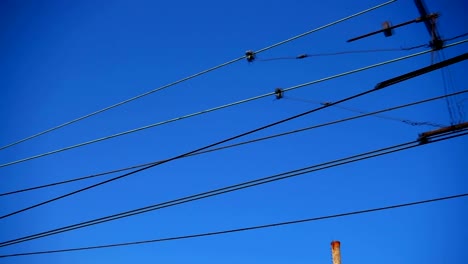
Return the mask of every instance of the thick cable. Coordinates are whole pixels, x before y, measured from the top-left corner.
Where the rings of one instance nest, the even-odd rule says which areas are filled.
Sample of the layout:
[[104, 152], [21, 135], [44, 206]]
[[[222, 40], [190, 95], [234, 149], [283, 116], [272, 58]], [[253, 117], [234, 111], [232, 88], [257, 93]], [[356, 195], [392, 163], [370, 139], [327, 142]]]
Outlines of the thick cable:
[[299, 118], [332, 106], [337, 104], [351, 100], [365, 95], [379, 90], [374, 88], [351, 96], [323, 106], [301, 113], [285, 119], [280, 120], [258, 128], [243, 133], [220, 141], [183, 154], [173, 157], [155, 164], [150, 165], [122, 175], [109, 179], [103, 181], [74, 191], [51, 199], [16, 211], [0, 216], [0, 220], [32, 209], [67, 197], [102, 185], [111, 182], [121, 179], [134, 174], [148, 169], [174, 160], [182, 158], [187, 156], [222, 144], [265, 129]]
[[[289, 131], [268, 136], [246, 141], [198, 152], [186, 156], [186, 157], [204, 154], [221, 150], [262, 141], [278, 137], [284, 136], [331, 125], [353, 120], [369, 116], [375, 116], [381, 113], [391, 111], [421, 104], [445, 98], [451, 96], [459, 95], [468, 92], [468, 90], [462, 90], [464, 91], [456, 92], [451, 94], [443, 95], [422, 100], [406, 104], [371, 112], [366, 112], [361, 115], [346, 118], [303, 128]], [[107, 175], [128, 170], [139, 168], [161, 162], [162, 160], [150, 162], [113, 170], [90, 175], [63, 181], [46, 184], [3, 193], [0, 194], [0, 197], [34, 190], [55, 186], [88, 179]], [[434, 124], [427, 122], [419, 122], [422, 123], [429, 123], [426, 125], [430, 125], [434, 126]]]
[[[151, 94], [202, 75], [215, 70], [226, 66], [246, 58], [246, 56], [242, 56], [214, 67], [208, 69], [176, 81], [128, 99], [102, 109], [83, 116], [46, 130], [28, 137], [1, 147], [0, 146], [0, 150], [2, 150], [21, 143], [67, 126], [90, 117], [104, 112], [122, 105], [141, 98]], [[398, 0], [391, 0], [371, 8], [362, 11], [338, 20], [317, 28], [295, 36], [259, 50], [255, 52], [257, 54], [292, 41], [337, 24], [366, 13], [382, 7], [397, 1]]]
[[[48, 152], [29, 157], [6, 163], [0, 165], [0, 168], [9, 166], [31, 160], [43, 157], [61, 152], [91, 144], [132, 133], [177, 121], [226, 108], [267, 97], [275, 95], [275, 92], [271, 92], [265, 94], [245, 99], [235, 102], [205, 110], [182, 116], [164, 121], [159, 122], [145, 126], [96, 139], [74, 145]], [[396, 62], [432, 52], [432, 50], [428, 50], [379, 63], [353, 70], [327, 77], [317, 80], [301, 84], [284, 89], [283, 91], [288, 91], [293, 90], [337, 78], [352, 74], [391, 63]], [[464, 40], [459, 42], [453, 43], [443, 47], [446, 48], [454, 46], [468, 42], [468, 40]]]
[[152, 243], [172, 241], [219, 235], [262, 229], [310, 222], [343, 217], [355, 215], [371, 213], [381, 211], [394, 209], [442, 201], [456, 199], [468, 196], [467, 192], [462, 194], [435, 198], [399, 204], [356, 211], [351, 211], [343, 213], [329, 215], [303, 219], [267, 224], [226, 230], [203, 233], [188, 235], [170, 237], [139, 241], [127, 242], [122, 243], [83, 247], [52, 250], [38, 251], [0, 255], [0, 258], [17, 257], [22, 256], [69, 252], [117, 247], [136, 245]]
[[1, 242], [0, 247], [7, 246], [28, 241], [77, 229], [123, 218], [169, 207], [211, 197], [244, 189], [301, 175], [342, 165], [393, 153], [450, 139], [457, 137], [463, 136], [468, 134], [468, 129], [449, 133], [448, 136], [444, 135], [440, 135], [432, 137], [426, 144], [421, 144], [419, 140], [413, 141], [360, 154], [353, 156], [324, 163], [263, 178], [242, 183], [182, 198], [129, 211], [71, 225], [31, 235], [7, 241]]

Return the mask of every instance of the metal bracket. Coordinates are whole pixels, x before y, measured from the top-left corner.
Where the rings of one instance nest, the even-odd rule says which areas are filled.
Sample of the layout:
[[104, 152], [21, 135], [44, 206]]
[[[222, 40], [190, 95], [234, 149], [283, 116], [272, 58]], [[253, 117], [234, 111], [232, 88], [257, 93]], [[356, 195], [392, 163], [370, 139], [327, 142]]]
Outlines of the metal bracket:
[[280, 99], [284, 97], [284, 92], [281, 88], [277, 88], [276, 87], [275, 92], [276, 99]]

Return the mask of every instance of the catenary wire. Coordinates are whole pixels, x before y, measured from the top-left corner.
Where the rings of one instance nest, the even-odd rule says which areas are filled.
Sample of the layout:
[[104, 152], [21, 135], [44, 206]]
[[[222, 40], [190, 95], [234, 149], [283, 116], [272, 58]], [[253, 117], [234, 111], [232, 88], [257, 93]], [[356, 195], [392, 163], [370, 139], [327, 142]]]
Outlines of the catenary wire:
[[[132, 172], [124, 175], [118, 176], [114, 178], [108, 179], [102, 182], [97, 183], [72, 192], [42, 202], [4, 215], [0, 216], [0, 219], [2, 219], [37, 207], [56, 201], [67, 197], [93, 188], [104, 184], [127, 176], [132, 174]], [[152, 164], [148, 166], [148, 168], [162, 164], [172, 160], [189, 156], [195, 154], [201, 150], [206, 149], [211, 147], [209, 146], [204, 147], [204, 148], [187, 153], [171, 159], [160, 161], [156, 164]], [[343, 102], [366, 94], [366, 93], [375, 91], [388, 86], [384, 86], [379, 88], [375, 88], [363, 93], [352, 96], [344, 99], [339, 102]], [[330, 103], [323, 105], [322, 108], [336, 105], [338, 102]], [[217, 145], [223, 142], [219, 142], [212, 145], [211, 146]], [[318, 108], [314, 110], [321, 110]], [[245, 134], [251, 133], [250, 131]], [[234, 138], [226, 140], [228, 141]], [[236, 138], [238, 137], [233, 137]], [[227, 141], [222, 141], [225, 142]], [[141, 170], [136, 170], [139, 171]]]
[[[449, 67], [445, 67], [441, 69], [441, 70], [444, 87], [446, 87], [446, 93], [450, 93], [454, 91], [455, 91], [453, 77], [452, 78], [451, 68]], [[450, 100], [451, 98], [453, 108], [457, 111], [453, 111], [457, 114], [456, 115], [455, 123], [462, 123], [464, 120], [464, 109], [462, 104], [458, 101], [456, 97], [449, 97]], [[446, 60], [445, 52], [441, 49], [439, 52], [441, 56], [442, 60]]]
[[445, 39], [443, 40], [446, 41], [450, 41], [464, 37], [468, 36], [468, 33], [464, 33], [464, 34], [457, 35], [457, 36]]
[[393, 205], [356, 211], [352, 211], [336, 214], [322, 216], [274, 223], [226, 230], [203, 233], [154, 239], [149, 240], [137, 241], [103, 245], [74, 248], [51, 250], [16, 253], [5, 255], [0, 255], [0, 258], [17, 257], [22, 256], [69, 252], [99, 249], [107, 248], [128, 246], [171, 241], [219, 235], [269, 228], [290, 225], [336, 218], [370, 213], [387, 210], [413, 206], [454, 199], [462, 198], [468, 196], [468, 193], [454, 195], [441, 197]]
[[297, 176], [346, 164], [360, 161], [409, 149], [466, 135], [468, 134], [468, 129], [452, 132], [442, 135], [433, 136], [426, 144], [421, 144], [419, 140], [404, 143], [364, 153], [349, 157], [320, 164], [259, 179], [246, 182], [222, 188], [161, 203], [109, 216], [83, 222], [43, 232], [3, 242], [0, 243], [0, 247], [7, 246], [32, 240], [69, 231], [123, 218], [139, 214], [170, 207], [227, 193], [256, 186]]
[[[0, 168], [9, 166], [35, 159], [47, 156], [61, 152], [107, 140], [140, 131], [158, 126], [204, 114], [215, 111], [249, 102], [270, 96], [275, 95], [275, 92], [272, 92], [264, 94], [219, 106], [182, 116], [133, 129], [107, 136], [81, 143], [74, 145], [51, 151], [6, 163], [0, 164]], [[342, 73], [316, 80], [287, 88], [282, 91], [290, 91], [333, 79], [356, 73], [362, 71], [407, 59], [432, 52], [432, 50], [429, 50], [420, 52], [379, 63]], [[468, 42], [468, 40], [461, 41], [444, 46], [444, 48], [452, 47], [461, 44]]]
[[[51, 128], [17, 141], [4, 146], [0, 148], [2, 150], [13, 146], [51, 132], [101, 113], [133, 101], [175, 85], [224, 67], [246, 58], [246, 55], [245, 55], [208, 69], [165, 85], [144, 93], [112, 105], [91, 113], [72, 120]], [[300, 38], [329, 27], [369, 12], [387, 5], [397, 1], [398, 0], [391, 0], [373, 7], [335, 21], [311, 30], [274, 44], [261, 49], [254, 53], [257, 54], [279, 46]]]
[[321, 106], [287, 118], [268, 124], [263, 126], [240, 134], [208, 145], [171, 158], [162, 161], [156, 164], [152, 164], [134, 171], [102, 181], [74, 191], [51, 199], [7, 214], [0, 216], [0, 220], [38, 207], [76, 194], [126, 177], [162, 164], [173, 161], [204, 150], [209, 149], [213, 147], [242, 137], [275, 126], [298, 118], [304, 116], [308, 115], [332, 106], [338, 104], [349, 101], [353, 99], [358, 98], [371, 93], [381, 90], [386, 87], [381, 88], [374, 88], [345, 98], [326, 105]]
[[423, 44], [421, 45], [410, 47], [393, 48], [381, 49], [377, 49], [355, 50], [342, 51], [334, 52], [314, 53], [310, 54], [301, 54], [296, 56], [282, 57], [269, 58], [261, 59], [257, 59], [255, 60], [262, 61], [285, 60], [290, 60], [303, 59], [312, 57], [331, 56], [350, 54], [373, 53], [382, 52], [407, 51], [420, 48], [427, 47], [429, 46], [427, 44]]
[[[455, 118], [455, 113], [453, 105], [453, 100], [450, 98], [445, 98], [445, 100], [447, 107], [448, 112], [451, 125], [453, 125], [456, 123]], [[441, 69], [443, 85], [443, 87], [445, 94], [447, 94], [451, 91], [449, 91], [449, 86], [447, 83], [446, 74], [444, 69]], [[432, 55], [435, 56], [436, 61], [438, 58], [439, 53], [437, 52]]]
[[[406, 104], [371, 112], [364, 113], [361, 115], [355, 116], [307, 127], [276, 134], [233, 144], [216, 148], [210, 149], [189, 155], [186, 157], [199, 155], [212, 152], [257, 142], [274, 138], [284, 136], [318, 128], [336, 124], [368, 116], [375, 116], [381, 113], [426, 103], [444, 98], [448, 96], [454, 96], [468, 92], [468, 89], [463, 91], [457, 92], [451, 94], [438, 96]], [[34, 190], [55, 186], [69, 183], [88, 179], [107, 175], [138, 168], [161, 162], [161, 160], [135, 165], [113, 170], [67, 180], [21, 189], [19, 190], [0, 193], [0, 197]], [[433, 123], [427, 122], [421, 122], [411, 121], [413, 122], [421, 124], [431, 125]]]
[[[429, 47], [431, 45], [425, 44], [418, 45], [409, 47], [391, 48], [379, 49], [354, 50], [343, 51], [333, 52], [327, 52], [307, 54], [307, 53], [295, 56], [279, 57], [273, 58], [257, 59], [255, 60], [262, 61], [286, 60], [292, 60], [303, 59], [313, 57], [328, 56], [332, 56], [348, 54], [370, 53], [385, 52], [407, 51], [421, 48], [425, 47]], [[463, 34], [453, 37], [442, 40], [445, 42], [457, 39], [468, 35], [468, 33]]]
[[[401, 122], [408, 125], [415, 126], [430, 126], [440, 128], [445, 127], [446, 125], [434, 123], [435, 122], [422, 121], [424, 122], [406, 119], [390, 116], [385, 115], [373, 114], [374, 117], [379, 118]], [[286, 99], [303, 102], [307, 103], [311, 103], [323, 105], [327, 104], [329, 102], [320, 102], [312, 100], [293, 97], [288, 96], [284, 96], [285, 100]], [[359, 109], [349, 107], [340, 105], [336, 105], [333, 107], [337, 108], [356, 113], [364, 114], [371, 113], [368, 111], [366, 111]], [[445, 98], [446, 98], [450, 96], [446, 96]]]

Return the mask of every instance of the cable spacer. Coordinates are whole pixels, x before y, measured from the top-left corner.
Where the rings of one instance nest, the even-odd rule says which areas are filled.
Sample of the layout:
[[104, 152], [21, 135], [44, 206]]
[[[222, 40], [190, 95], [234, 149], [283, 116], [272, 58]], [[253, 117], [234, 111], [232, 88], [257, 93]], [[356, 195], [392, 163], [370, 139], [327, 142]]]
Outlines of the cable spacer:
[[245, 55], [248, 62], [253, 62], [255, 59], [255, 52], [251, 50], [249, 50], [245, 52]]
[[281, 88], [277, 88], [276, 87], [275, 92], [276, 99], [280, 99], [284, 97], [284, 92]]

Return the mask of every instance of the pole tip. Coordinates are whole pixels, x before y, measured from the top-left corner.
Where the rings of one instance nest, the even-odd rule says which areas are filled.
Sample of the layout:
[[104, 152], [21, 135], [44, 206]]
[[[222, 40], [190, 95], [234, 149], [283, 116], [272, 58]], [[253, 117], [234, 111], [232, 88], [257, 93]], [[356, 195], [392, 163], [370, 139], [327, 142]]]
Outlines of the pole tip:
[[332, 241], [331, 244], [332, 248], [339, 248], [341, 243], [339, 242], [341, 241]]

